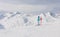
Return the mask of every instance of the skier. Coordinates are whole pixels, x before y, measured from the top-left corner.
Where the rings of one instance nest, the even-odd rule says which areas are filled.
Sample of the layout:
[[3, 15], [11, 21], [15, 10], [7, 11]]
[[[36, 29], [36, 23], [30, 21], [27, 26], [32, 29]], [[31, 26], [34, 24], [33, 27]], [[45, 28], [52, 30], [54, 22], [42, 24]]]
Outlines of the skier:
[[40, 16], [38, 16], [37, 21], [38, 21], [38, 25], [40, 25]]
[[40, 17], [40, 23], [42, 26], [42, 17]]

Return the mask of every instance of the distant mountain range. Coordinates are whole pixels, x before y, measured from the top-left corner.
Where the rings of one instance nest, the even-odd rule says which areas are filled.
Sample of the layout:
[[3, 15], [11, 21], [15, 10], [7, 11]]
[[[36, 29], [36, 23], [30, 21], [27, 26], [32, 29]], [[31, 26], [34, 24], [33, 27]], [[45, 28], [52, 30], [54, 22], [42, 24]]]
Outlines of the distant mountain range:
[[[19, 14], [23, 15], [26, 14], [26, 15], [30, 15], [23, 12], [16, 11], [16, 12], [4, 11], [0, 11], [0, 20], [5, 18], [6, 17], [10, 18], [16, 16], [17, 15], [21, 15]], [[56, 13], [52, 12], [49, 12], [52, 17], [56, 17]], [[33, 13], [35, 12], [30, 13], [33, 15], [39, 15], [43, 12], [39, 13], [41, 12], [36, 13], [38, 12]], [[42, 14], [44, 14], [44, 16], [45, 16], [47, 12]], [[47, 14], [47, 16], [48, 16], [48, 15]]]

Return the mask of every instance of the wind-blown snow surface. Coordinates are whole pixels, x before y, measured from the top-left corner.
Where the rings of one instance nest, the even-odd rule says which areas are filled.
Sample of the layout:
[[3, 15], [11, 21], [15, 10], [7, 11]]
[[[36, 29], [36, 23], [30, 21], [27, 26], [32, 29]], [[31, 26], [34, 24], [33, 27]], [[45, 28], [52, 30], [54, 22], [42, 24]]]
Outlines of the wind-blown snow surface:
[[[0, 20], [0, 24], [4, 25], [4, 29], [1, 29], [0, 32], [0, 37], [60, 37], [60, 21], [59, 23], [60, 19], [54, 18], [51, 16], [49, 12], [45, 15], [47, 16], [45, 16], [42, 14], [40, 14], [40, 17], [41, 15], [43, 19], [42, 23], [43, 22], [40, 26], [37, 26], [37, 17], [38, 15], [31, 15], [27, 16], [26, 14], [20, 15], [22, 14], [17, 14], [16, 16], [16, 13], [13, 17], [9, 17], [12, 15], [8, 14], [10, 15], [6, 17], [2, 20]], [[27, 17], [28, 22], [25, 23], [23, 19], [25, 18], [23, 17]], [[46, 21], [47, 20], [49, 21]]]

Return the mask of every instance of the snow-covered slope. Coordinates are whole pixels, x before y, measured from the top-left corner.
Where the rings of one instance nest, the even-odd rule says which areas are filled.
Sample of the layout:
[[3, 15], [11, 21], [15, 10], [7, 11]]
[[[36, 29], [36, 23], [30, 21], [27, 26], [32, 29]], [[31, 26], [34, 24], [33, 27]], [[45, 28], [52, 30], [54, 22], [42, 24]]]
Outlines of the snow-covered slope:
[[50, 15], [50, 12], [47, 12], [46, 14], [46, 18], [47, 22], [51, 23], [56, 21], [57, 19]]
[[[0, 28], [0, 37], [60, 37], [59, 33], [60, 35], [60, 24], [59, 20], [58, 20], [50, 15], [49, 11], [48, 14], [47, 12], [45, 17], [43, 13], [42, 13], [39, 15], [31, 15], [27, 16], [27, 14], [25, 14], [13, 13], [14, 14], [6, 13], [5, 16], [7, 17], [2, 20], [0, 20], [0, 24], [3, 25], [4, 29], [1, 30]], [[37, 24], [37, 16], [43, 17], [42, 18], [42, 25], [37, 26], [38, 22]], [[13, 16], [13, 17], [12, 18], [12, 16]]]

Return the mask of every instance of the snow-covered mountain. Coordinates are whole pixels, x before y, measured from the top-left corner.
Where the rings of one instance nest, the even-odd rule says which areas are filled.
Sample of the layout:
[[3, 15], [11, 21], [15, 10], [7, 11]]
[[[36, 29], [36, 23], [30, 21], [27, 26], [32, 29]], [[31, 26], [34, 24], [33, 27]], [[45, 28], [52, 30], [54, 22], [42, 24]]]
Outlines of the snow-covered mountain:
[[[53, 37], [51, 36], [56, 37], [60, 35], [59, 34], [57, 31], [59, 31], [60, 33], [59, 25], [60, 27], [59, 23], [60, 24], [59, 20], [58, 20], [52, 16], [51, 16], [50, 12], [45, 13], [45, 15], [42, 13], [39, 15], [26, 14], [19, 12], [7, 12], [5, 13], [1, 13], [0, 15], [4, 15], [0, 17], [1, 19], [1, 17], [6, 16], [1, 20], [0, 18], [0, 32], [1, 36], [0, 34], [1, 37], [10, 37], [8, 36], [12, 37], [18, 37], [16, 36], [21, 37], [37, 37], [37, 36], [40, 37], [45, 37], [46, 36], [47, 37], [48, 34], [48, 37]], [[42, 24], [38, 26], [37, 27], [38, 23], [37, 18], [38, 16], [42, 17]], [[34, 36], [35, 34], [36, 36]], [[2, 29], [2, 30], [1, 31], [1, 29]], [[45, 34], [45, 32], [46, 32], [46, 33]], [[56, 34], [57, 32], [57, 35]], [[54, 35], [53, 36], [53, 34], [54, 34]], [[3, 35], [4, 35], [5, 36], [3, 36]], [[12, 35], [13, 35], [14, 36], [12, 36]], [[45, 36], [43, 36], [43, 35], [44, 35]], [[56, 35], [56, 36], [55, 36], [55, 35]]]
[[[5, 12], [0, 12], [0, 16], [2, 16], [0, 18], [4, 20], [1, 20], [0, 19], [0, 24], [1, 22], [2, 21], [2, 22], [6, 22], [6, 20], [9, 24], [13, 23], [15, 23], [19, 22], [19, 24], [23, 24], [21, 23], [29, 25], [27, 24], [37, 24], [37, 16], [39, 15], [36, 15], [24, 14], [20, 12], [7, 12], [3, 13]], [[56, 20], [57, 19], [53, 17], [50, 13], [51, 12], [47, 12], [46, 14], [45, 12], [45, 16], [42, 12], [39, 16], [42, 17], [42, 24], [44, 24], [48, 22], [52, 22]], [[2, 18], [7, 17], [4, 19]], [[15, 22], [15, 20], [16, 20], [16, 21]], [[2, 23], [2, 24], [3, 24], [4, 23]]]

